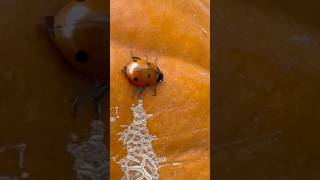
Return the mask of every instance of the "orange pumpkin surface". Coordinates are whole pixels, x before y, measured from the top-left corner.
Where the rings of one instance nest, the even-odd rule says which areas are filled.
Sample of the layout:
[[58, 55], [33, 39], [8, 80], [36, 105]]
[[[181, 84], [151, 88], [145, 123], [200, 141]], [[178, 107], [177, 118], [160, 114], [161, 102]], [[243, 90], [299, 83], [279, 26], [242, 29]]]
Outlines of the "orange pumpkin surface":
[[118, 133], [124, 130], [120, 125], [129, 125], [132, 121], [131, 104], [137, 104], [137, 98], [132, 98], [130, 94], [134, 88], [125, 75], [121, 72], [122, 68], [130, 62], [130, 50], [139, 57], [158, 58], [157, 65], [164, 74], [164, 81], [157, 88], [157, 96], [153, 96], [153, 88], [147, 88], [143, 94], [144, 107], [147, 113], [152, 113], [153, 115], [148, 122], [150, 133], [157, 136], [158, 140], [153, 141], [154, 153], [167, 158], [166, 165], [159, 168], [160, 179], [194, 179], [209, 179], [210, 175], [210, 99], [210, 76], [209, 9], [209, 1], [172, 1], [168, 0], [156, 1], [139, 0], [135, 1], [123, 0], [111, 0], [110, 5], [110, 24], [111, 28], [110, 37], [110, 107], [119, 107], [119, 119], [110, 125], [110, 150], [110, 171], [111, 179], [120, 179], [123, 173], [116, 161], [126, 155], [126, 150], [118, 138]]

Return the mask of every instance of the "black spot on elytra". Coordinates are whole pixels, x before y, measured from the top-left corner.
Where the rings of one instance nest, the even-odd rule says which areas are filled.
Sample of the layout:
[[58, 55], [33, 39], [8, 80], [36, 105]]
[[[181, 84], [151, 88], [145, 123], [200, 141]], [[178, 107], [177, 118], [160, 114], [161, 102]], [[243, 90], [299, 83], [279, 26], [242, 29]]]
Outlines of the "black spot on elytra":
[[133, 78], [134, 81], [138, 81], [138, 78], [136, 77]]
[[76, 52], [75, 57], [76, 61], [80, 63], [84, 63], [88, 61], [88, 55], [85, 51], [79, 50], [80, 51]]

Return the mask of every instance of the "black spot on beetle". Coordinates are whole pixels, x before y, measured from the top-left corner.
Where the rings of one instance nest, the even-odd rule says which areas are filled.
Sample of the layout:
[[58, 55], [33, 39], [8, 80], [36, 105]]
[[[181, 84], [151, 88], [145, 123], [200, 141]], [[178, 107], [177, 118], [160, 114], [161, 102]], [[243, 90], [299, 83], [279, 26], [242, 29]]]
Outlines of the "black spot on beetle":
[[76, 51], [75, 58], [77, 61], [77, 62], [82, 63], [83, 63], [87, 62], [89, 57], [88, 58], [88, 54], [84, 51], [80, 50], [77, 52]]

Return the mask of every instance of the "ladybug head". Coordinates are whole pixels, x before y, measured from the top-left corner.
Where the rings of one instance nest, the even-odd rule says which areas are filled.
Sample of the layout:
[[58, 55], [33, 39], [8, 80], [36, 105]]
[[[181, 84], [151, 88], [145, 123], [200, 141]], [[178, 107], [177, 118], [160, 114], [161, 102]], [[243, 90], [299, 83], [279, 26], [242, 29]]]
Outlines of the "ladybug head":
[[163, 80], [163, 74], [157, 66], [157, 82], [158, 84], [162, 82]]

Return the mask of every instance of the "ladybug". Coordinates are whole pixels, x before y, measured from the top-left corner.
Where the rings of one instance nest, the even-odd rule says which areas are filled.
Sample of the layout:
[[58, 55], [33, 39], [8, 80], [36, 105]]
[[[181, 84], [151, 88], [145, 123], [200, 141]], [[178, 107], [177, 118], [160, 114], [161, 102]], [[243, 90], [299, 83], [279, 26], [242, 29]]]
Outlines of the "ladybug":
[[140, 94], [148, 87], [150, 86], [154, 86], [155, 94], [153, 95], [156, 95], [156, 86], [162, 82], [163, 80], [163, 74], [156, 64], [152, 63], [147, 60], [147, 56], [144, 60], [138, 57], [132, 55], [131, 58], [132, 62], [128, 64], [128, 65], [124, 67], [123, 71], [130, 82], [137, 87], [136, 91]]
[[107, 36], [107, 31], [109, 19], [107, 16], [107, 3], [103, 0], [74, 0], [68, 4], [55, 16], [50, 16], [46, 18], [48, 29], [51, 39], [67, 61], [79, 71], [95, 79], [102, 80], [102, 81], [107, 79], [107, 67], [109, 46], [107, 47], [109, 40]]
[[66, 61], [74, 67], [78, 71], [99, 82], [99, 84], [94, 88], [82, 93], [76, 97], [73, 104], [74, 110], [78, 109], [79, 100], [85, 97], [93, 97], [98, 101], [97, 114], [101, 114], [101, 102], [109, 86], [107, 82], [109, 68], [107, 66], [109, 60], [107, 56], [109, 53], [109, 49], [108, 45], [109, 39], [107, 29], [109, 29], [109, 18], [107, 15], [107, 9], [108, 9], [106, 1], [102, 0], [74, 0], [68, 4], [55, 16], [48, 16], [45, 18], [49, 34], [54, 44], [61, 53]]

